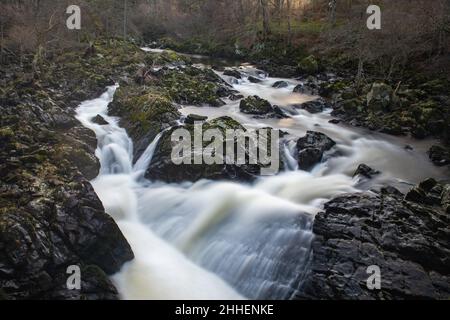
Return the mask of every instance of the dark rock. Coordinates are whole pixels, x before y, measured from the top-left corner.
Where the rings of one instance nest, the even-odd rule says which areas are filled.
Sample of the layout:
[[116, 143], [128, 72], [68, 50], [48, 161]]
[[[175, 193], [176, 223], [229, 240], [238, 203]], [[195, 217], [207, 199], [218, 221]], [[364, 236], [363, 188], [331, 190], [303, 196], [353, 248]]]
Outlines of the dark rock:
[[305, 170], [309, 170], [322, 161], [324, 153], [329, 150], [333, 148], [336, 144], [334, 141], [324, 134], [318, 132], [308, 131], [305, 137], [301, 138], [297, 141], [298, 159], [300, 169]]
[[109, 125], [109, 124], [101, 115], [97, 115], [92, 121], [97, 124], [102, 126], [105, 125]]
[[272, 87], [275, 88], [285, 88], [289, 86], [289, 83], [285, 81], [278, 81], [274, 83]]
[[249, 76], [248, 79], [251, 83], [261, 83], [262, 81], [262, 80], [257, 78], [253, 76]]
[[337, 119], [333, 119], [328, 122], [331, 124], [340, 124], [341, 122], [341, 120]]
[[297, 107], [305, 110], [312, 114], [320, 113], [324, 111], [327, 107], [328, 108], [326, 101], [320, 98], [316, 100], [303, 103], [303, 104], [297, 106]]
[[265, 115], [269, 114], [273, 112], [273, 108], [271, 104], [266, 100], [259, 98], [261, 97], [255, 96], [250, 96], [240, 102], [240, 110], [242, 113], [254, 115]]
[[317, 95], [318, 93], [318, 89], [314, 84], [306, 83], [304, 84], [300, 84], [295, 87], [293, 91], [294, 93], [298, 93], [308, 95]]
[[446, 166], [450, 164], [450, 152], [444, 148], [436, 145], [437, 146], [432, 146], [428, 152], [429, 157], [432, 162], [437, 166]]
[[192, 125], [196, 123], [197, 122], [204, 122], [209, 118], [205, 116], [203, 116], [192, 114], [191, 114], [187, 116], [186, 119], [185, 123], [187, 124], [191, 124]]
[[238, 71], [234, 69], [225, 69], [225, 71], [223, 73], [224, 75], [233, 77], [237, 79], [241, 79], [242, 77], [241, 73]]
[[[446, 299], [450, 294], [450, 247], [448, 227], [449, 220], [443, 206], [419, 204], [403, 200], [403, 195], [397, 190], [390, 187], [377, 192], [367, 192], [340, 196], [325, 205], [325, 211], [317, 215], [313, 227], [316, 237], [313, 244], [313, 254], [308, 273], [303, 281], [297, 298], [306, 299], [385, 300], [408, 299]], [[367, 284], [370, 275], [367, 271], [369, 266], [378, 266], [381, 271], [381, 290], [369, 290]]]
[[244, 97], [243, 95], [239, 94], [231, 94], [229, 97], [229, 99], [233, 101], [237, 101], [243, 99]]
[[355, 177], [361, 175], [359, 176], [363, 176], [369, 179], [372, 179], [373, 177], [373, 176], [381, 174], [381, 172], [373, 169], [370, 167], [364, 164], [360, 164], [353, 176]]

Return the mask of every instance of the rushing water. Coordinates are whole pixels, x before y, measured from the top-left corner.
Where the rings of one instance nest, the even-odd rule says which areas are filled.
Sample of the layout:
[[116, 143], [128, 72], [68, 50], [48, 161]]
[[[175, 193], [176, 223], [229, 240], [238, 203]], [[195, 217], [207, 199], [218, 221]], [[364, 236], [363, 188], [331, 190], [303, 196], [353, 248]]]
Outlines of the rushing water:
[[[288, 164], [287, 171], [276, 176], [261, 178], [253, 184], [204, 181], [181, 184], [166, 184], [143, 180], [143, 174], [150, 162], [161, 135], [157, 137], [137, 162], [133, 164], [133, 143], [117, 119], [108, 115], [108, 105], [112, 100], [117, 86], [112, 86], [100, 98], [84, 102], [77, 110], [77, 117], [83, 125], [95, 131], [98, 139], [97, 155], [101, 163], [101, 173], [92, 183], [108, 213], [114, 218], [132, 247], [136, 258], [125, 266], [113, 279], [124, 299], [290, 299], [299, 287], [311, 256], [312, 226], [314, 216], [329, 199], [342, 193], [364, 190], [386, 183], [406, 188], [426, 177], [440, 177], [444, 174], [429, 162], [424, 151], [428, 142], [414, 143], [405, 139], [390, 137], [340, 125], [333, 125], [328, 122], [331, 118], [329, 111], [315, 115], [299, 110], [289, 119], [255, 119], [239, 112], [239, 102], [227, 101], [227, 105], [221, 108], [184, 106], [181, 110], [184, 114], [195, 113], [207, 116], [211, 119], [225, 115], [233, 117], [248, 128], [272, 126], [287, 131], [292, 142], [285, 145], [285, 160]], [[252, 84], [245, 78], [233, 84], [234, 88], [246, 96], [256, 94], [283, 108], [316, 98], [291, 92], [298, 81], [271, 78], [248, 66], [242, 70], [263, 79], [262, 83]], [[332, 150], [333, 156], [310, 172], [299, 171], [292, 155], [295, 147], [294, 141], [305, 134], [307, 130], [321, 131], [334, 139], [339, 144]], [[370, 182], [362, 183], [351, 176], [360, 163], [365, 163], [384, 173]], [[273, 83], [279, 80], [290, 81], [290, 87], [282, 89], [272, 89]], [[101, 126], [91, 122], [100, 113], [110, 125]], [[412, 145], [414, 150], [405, 149], [406, 144]], [[231, 78], [220, 75], [231, 83]]]

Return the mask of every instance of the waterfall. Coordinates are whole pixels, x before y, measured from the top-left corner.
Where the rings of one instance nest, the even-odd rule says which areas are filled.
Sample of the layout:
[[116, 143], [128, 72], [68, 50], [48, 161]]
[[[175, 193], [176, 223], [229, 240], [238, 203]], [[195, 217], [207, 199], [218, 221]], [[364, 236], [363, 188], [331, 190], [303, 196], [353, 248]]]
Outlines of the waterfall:
[[[228, 101], [226, 106], [219, 108], [182, 106], [182, 114], [196, 113], [213, 119], [225, 115], [233, 117], [248, 128], [263, 128], [268, 126], [286, 131], [288, 135], [282, 150], [287, 170], [274, 177], [262, 177], [252, 184], [204, 180], [193, 183], [170, 184], [142, 179], [151, 161], [163, 133], [159, 134], [133, 166], [133, 143], [125, 130], [119, 126], [119, 120], [108, 115], [108, 105], [113, 99], [117, 86], [112, 86], [99, 98], [82, 103], [77, 110], [77, 119], [86, 127], [94, 131], [98, 140], [97, 154], [101, 164], [100, 174], [92, 183], [106, 210], [115, 219], [135, 253], [135, 259], [127, 264], [112, 278], [123, 299], [287, 299], [294, 296], [300, 285], [311, 257], [311, 245], [314, 238], [312, 227], [315, 214], [321, 210], [325, 202], [342, 193], [359, 191], [361, 187], [352, 175], [360, 163], [365, 163], [384, 173], [365, 185], [366, 189], [385, 183], [417, 182], [424, 177], [439, 176], [440, 172], [427, 162], [425, 153], [408, 151], [402, 146], [413, 142], [381, 135], [368, 134], [357, 129], [330, 124], [330, 112], [312, 115], [301, 109], [289, 119], [256, 119], [239, 112], [239, 102]], [[309, 100], [313, 97], [292, 93], [292, 88], [297, 84], [296, 80], [271, 78], [253, 68], [248, 68], [247, 74], [258, 76], [262, 82], [255, 84], [245, 80], [232, 84], [243, 96], [258, 95], [280, 106], [290, 106]], [[299, 171], [295, 156], [297, 139], [309, 130], [324, 132], [337, 142], [337, 146], [325, 156], [325, 161], [310, 172]], [[273, 82], [281, 80], [289, 81], [289, 87], [280, 89], [272, 88]], [[100, 126], [92, 121], [99, 114], [109, 123]], [[421, 172], [413, 171], [418, 167], [423, 168]]]

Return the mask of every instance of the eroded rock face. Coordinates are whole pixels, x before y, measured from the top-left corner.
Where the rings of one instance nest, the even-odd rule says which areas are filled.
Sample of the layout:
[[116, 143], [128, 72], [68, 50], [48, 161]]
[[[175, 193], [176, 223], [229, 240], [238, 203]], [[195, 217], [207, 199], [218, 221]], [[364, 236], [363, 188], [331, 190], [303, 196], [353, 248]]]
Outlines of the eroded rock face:
[[[96, 97], [104, 91], [106, 85], [113, 83], [109, 78], [113, 72], [122, 73], [124, 65], [131, 71], [133, 62], [131, 58], [127, 58], [128, 63], [105, 71], [103, 61], [91, 55], [85, 57], [68, 53], [59, 57], [57, 61], [45, 60], [45, 68], [53, 72], [43, 73], [38, 68], [33, 76], [22, 73], [33, 63], [25, 58], [22, 65], [0, 66], [5, 86], [0, 91], [1, 110], [2, 114], [0, 122], [0, 222], [0, 299], [117, 299], [119, 294], [107, 276], [119, 271], [124, 263], [134, 258], [131, 249], [115, 222], [105, 212], [103, 207], [88, 180], [97, 177], [100, 166], [95, 155], [97, 141], [94, 133], [84, 127], [74, 118], [74, 109], [81, 101]], [[139, 52], [137, 48], [117, 42], [113, 44], [97, 43], [95, 52], [101, 52], [106, 60], [111, 44], [114, 48], [116, 61], [122, 63], [121, 53]], [[81, 269], [81, 290], [69, 291], [66, 284], [68, 277], [67, 268], [74, 265]]]
[[[450, 236], [449, 225], [450, 219], [448, 209], [449, 188], [432, 181], [427, 181], [416, 187], [424, 197], [412, 198], [406, 197], [394, 188], [385, 188], [378, 192], [368, 192], [340, 196], [325, 205], [325, 211], [317, 215], [314, 225], [315, 240], [313, 244], [313, 255], [310, 272], [307, 276], [298, 298], [305, 299], [418, 299], [447, 299], [450, 294]], [[369, 290], [367, 284], [368, 275], [367, 268], [375, 265], [381, 268], [381, 290]]]
[[306, 137], [300, 138], [297, 142], [297, 147], [298, 153], [297, 157], [299, 164], [299, 168], [303, 170], [309, 170], [322, 161], [324, 153], [334, 147], [336, 144], [334, 141], [324, 134], [318, 132], [308, 131]]

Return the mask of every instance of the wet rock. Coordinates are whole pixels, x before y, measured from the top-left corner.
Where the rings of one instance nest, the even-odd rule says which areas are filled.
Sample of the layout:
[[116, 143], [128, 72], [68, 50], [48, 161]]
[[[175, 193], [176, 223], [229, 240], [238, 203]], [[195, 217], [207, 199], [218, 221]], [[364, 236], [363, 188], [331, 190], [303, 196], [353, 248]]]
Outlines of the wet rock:
[[176, 106], [162, 93], [137, 87], [122, 87], [117, 90], [113, 101], [109, 107], [110, 113], [121, 118], [120, 122], [121, 126], [125, 128], [132, 139], [134, 144], [134, 159], [137, 160], [152, 142], [160, 132], [173, 125], [181, 118], [181, 114]]
[[251, 83], [261, 83], [262, 81], [262, 80], [257, 78], [253, 76], [249, 76], [248, 79]]
[[233, 101], [237, 101], [243, 99], [244, 97], [243, 95], [239, 94], [231, 94], [229, 97], [229, 99]]
[[333, 119], [328, 122], [331, 124], [340, 124], [341, 122], [341, 120], [337, 119]]
[[[449, 220], [444, 208], [444, 203], [431, 205], [404, 200], [404, 195], [394, 188], [389, 187], [377, 192], [367, 192], [340, 196], [325, 205], [325, 211], [317, 214], [313, 229], [316, 236], [313, 246], [313, 255], [309, 270], [301, 287], [298, 299], [343, 299], [350, 300], [381, 299], [385, 300], [398, 299], [446, 299], [450, 293], [450, 247], [448, 225]], [[379, 266], [382, 275], [381, 290], [369, 290], [367, 284], [369, 275], [367, 271], [369, 266]], [[441, 191], [449, 187], [440, 185]]]
[[240, 111], [243, 113], [252, 115], [257, 116], [269, 117], [280, 118], [287, 117], [283, 111], [277, 106], [272, 106], [268, 101], [261, 98], [257, 96], [251, 96], [242, 100], [240, 103]]
[[289, 83], [285, 81], [278, 81], [274, 83], [272, 87], [275, 88], [285, 88], [289, 86]]
[[101, 115], [97, 115], [92, 121], [97, 124], [102, 126], [106, 125], [110, 125], [109, 124]]
[[186, 119], [185, 123], [187, 124], [191, 124], [192, 125], [196, 123], [197, 122], [204, 122], [209, 118], [205, 116], [203, 116], [192, 114], [191, 114], [187, 116]]
[[328, 108], [327, 102], [323, 99], [319, 98], [319, 99], [312, 101], [306, 102], [300, 105], [295, 106], [302, 109], [303, 109], [307, 111], [312, 114], [320, 113], [324, 111], [324, 110]]
[[226, 70], [222, 73], [226, 76], [230, 76], [233, 77], [237, 79], [241, 79], [242, 77], [241, 73], [238, 71], [234, 69], [224, 69]]
[[[175, 164], [172, 158], [173, 146], [171, 139], [174, 132], [178, 127], [172, 129], [165, 133], [157, 147], [151, 163], [146, 173], [146, 178], [153, 180], [157, 180], [172, 183], [178, 183], [188, 181], [195, 182], [203, 179], [218, 180], [227, 180], [252, 181], [261, 174], [261, 170], [264, 166], [260, 164], [247, 164], [243, 165], [229, 164], [208, 164], [204, 163], [195, 165], [193, 161], [194, 157], [194, 140], [193, 136], [194, 126], [186, 126], [182, 128], [191, 131], [191, 137], [192, 148], [185, 155], [183, 152], [183, 157], [188, 163]], [[203, 125], [203, 130], [212, 129], [216, 129], [225, 134], [226, 130], [230, 129], [237, 130], [243, 130], [245, 133], [245, 128], [232, 118], [228, 117], [221, 117], [208, 122]], [[224, 142], [223, 154], [223, 159], [225, 159], [226, 142]], [[234, 141], [236, 151], [238, 141]], [[203, 146], [208, 146], [209, 142]]]
[[373, 169], [370, 167], [364, 164], [360, 164], [353, 176], [355, 177], [358, 176], [362, 176], [372, 180], [373, 176], [381, 174], [381, 172]]
[[450, 152], [448, 151], [444, 148], [440, 146], [432, 146], [428, 152], [429, 157], [432, 162], [437, 166], [445, 166], [450, 164]]
[[299, 164], [299, 168], [303, 170], [309, 170], [322, 161], [324, 153], [329, 150], [333, 148], [336, 144], [334, 141], [324, 134], [318, 132], [308, 131], [306, 137], [300, 138], [297, 142], [297, 147], [298, 153], [297, 157]]

